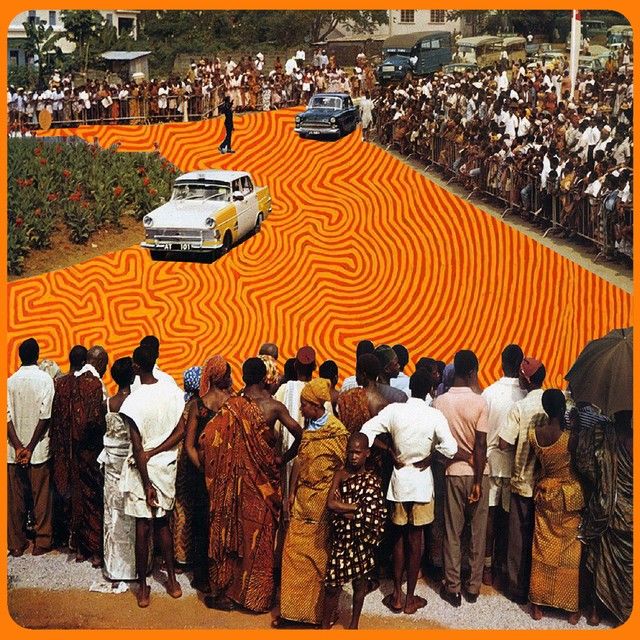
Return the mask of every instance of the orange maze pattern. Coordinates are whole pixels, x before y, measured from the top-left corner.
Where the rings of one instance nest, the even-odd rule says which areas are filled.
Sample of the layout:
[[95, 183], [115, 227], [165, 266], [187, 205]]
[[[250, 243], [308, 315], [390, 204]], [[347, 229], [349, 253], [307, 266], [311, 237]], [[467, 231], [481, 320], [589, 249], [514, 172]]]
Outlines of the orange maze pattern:
[[406, 345], [414, 362], [422, 355], [449, 361], [458, 348], [473, 348], [481, 362], [481, 381], [486, 384], [500, 376], [500, 351], [514, 340], [528, 353], [541, 359], [549, 370], [548, 384], [560, 385], [573, 360], [588, 341], [631, 322], [631, 296], [429, 181], [426, 177], [354, 134], [335, 142], [301, 140], [293, 132], [294, 110], [237, 116], [234, 137], [235, 155], [218, 155], [217, 147], [224, 135], [221, 120], [148, 126], [97, 126], [55, 132], [99, 141], [102, 146], [120, 143], [120, 151], [151, 151], [157, 142], [161, 153], [184, 171], [211, 167], [248, 170], [259, 185], [269, 185], [275, 210], [257, 237], [252, 237], [212, 265], [168, 262], [153, 263], [144, 250], [134, 247], [65, 269], [9, 284], [9, 370], [17, 368], [17, 343], [32, 335], [40, 340], [42, 357], [55, 359], [66, 371], [68, 351], [73, 344], [104, 344], [113, 359], [129, 354], [142, 336], [153, 332], [161, 339], [160, 366], [181, 381], [181, 371], [215, 353], [225, 353], [233, 367], [235, 385], [240, 384], [240, 362], [256, 353], [263, 340], [279, 343], [282, 362], [304, 344], [314, 345], [320, 362], [333, 357], [343, 377], [353, 372], [355, 346], [360, 339]]

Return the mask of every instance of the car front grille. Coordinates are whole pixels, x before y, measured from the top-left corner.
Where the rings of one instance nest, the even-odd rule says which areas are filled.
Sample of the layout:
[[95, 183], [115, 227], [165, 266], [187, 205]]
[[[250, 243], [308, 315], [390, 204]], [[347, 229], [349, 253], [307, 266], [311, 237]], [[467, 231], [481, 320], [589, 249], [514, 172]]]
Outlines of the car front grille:
[[328, 122], [324, 121], [310, 120], [306, 120], [301, 123], [300, 128], [307, 129], [316, 129], [331, 128], [333, 125]]
[[204, 240], [213, 239], [213, 232], [190, 229], [178, 229], [174, 228], [154, 229], [147, 229], [147, 237], [156, 239], [158, 241], [166, 243], [200, 243]]

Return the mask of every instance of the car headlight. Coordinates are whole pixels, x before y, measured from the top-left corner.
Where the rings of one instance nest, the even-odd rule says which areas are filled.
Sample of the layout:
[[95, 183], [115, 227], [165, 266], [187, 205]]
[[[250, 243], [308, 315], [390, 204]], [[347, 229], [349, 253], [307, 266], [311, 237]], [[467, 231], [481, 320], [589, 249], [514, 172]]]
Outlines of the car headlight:
[[213, 228], [215, 225], [215, 221], [213, 218], [209, 217], [208, 217], [205, 222], [205, 225], [209, 228]]
[[331, 117], [330, 119], [330, 123], [333, 124], [337, 123], [336, 122], [336, 118], [335, 117]]
[[153, 219], [151, 216], [147, 215], [143, 218], [143, 225], [146, 227], [152, 227], [153, 225]]
[[301, 121], [300, 115], [295, 118], [296, 124], [299, 124]]

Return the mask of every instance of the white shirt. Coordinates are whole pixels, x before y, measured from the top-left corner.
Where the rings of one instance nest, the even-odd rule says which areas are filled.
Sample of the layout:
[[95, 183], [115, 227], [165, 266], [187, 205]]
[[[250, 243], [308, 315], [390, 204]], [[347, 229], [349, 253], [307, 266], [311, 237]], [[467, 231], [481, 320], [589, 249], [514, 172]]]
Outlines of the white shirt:
[[[162, 371], [156, 363], [153, 370], [153, 376], [160, 382], [166, 382], [171, 384], [177, 387], [177, 384], [172, 376]], [[136, 376], [130, 388], [132, 392], [138, 389], [142, 386], [141, 384], [140, 377]]]
[[427, 457], [432, 451], [432, 442], [436, 442], [435, 449], [448, 458], [452, 458], [457, 450], [457, 444], [450, 431], [447, 420], [440, 411], [428, 406], [426, 402], [417, 398], [409, 398], [406, 403], [395, 403], [388, 405], [377, 415], [363, 425], [360, 431], [368, 437], [370, 446], [377, 435], [387, 433], [391, 436], [395, 453], [399, 461], [406, 465], [399, 469], [394, 467], [386, 499], [396, 502], [416, 502], [427, 503], [433, 500], [433, 477], [430, 467], [423, 471], [412, 465]]
[[357, 383], [356, 376], [354, 375], [346, 378], [343, 383], [340, 390], [342, 392], [355, 388], [359, 386]]
[[517, 378], [502, 377], [483, 391], [481, 395], [487, 402], [489, 409], [487, 423], [488, 427], [487, 438], [487, 456], [489, 467], [489, 473], [490, 477], [511, 478], [513, 458], [513, 451], [503, 451], [499, 449], [499, 431], [506, 425], [509, 412], [515, 403], [526, 396], [526, 391], [521, 389]]
[[[49, 374], [39, 369], [37, 365], [30, 365], [21, 367], [7, 380], [7, 422], [12, 421], [18, 438], [24, 447], [29, 444], [39, 421], [49, 419], [54, 395], [54, 384]], [[50, 460], [49, 445], [50, 440], [48, 431], [36, 445], [31, 457], [31, 464], [40, 464]], [[15, 464], [15, 448], [8, 442], [7, 460], [9, 464]]]
[[404, 392], [409, 397], [411, 397], [411, 393], [409, 387], [410, 377], [403, 373], [404, 372], [399, 372], [397, 377], [390, 379], [390, 386], [391, 386]]

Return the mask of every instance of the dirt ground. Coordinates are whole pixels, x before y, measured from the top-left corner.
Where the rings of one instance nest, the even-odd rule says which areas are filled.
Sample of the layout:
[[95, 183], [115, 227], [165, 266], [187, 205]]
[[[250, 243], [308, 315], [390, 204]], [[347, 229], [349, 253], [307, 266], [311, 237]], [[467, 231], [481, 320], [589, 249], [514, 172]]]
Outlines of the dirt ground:
[[119, 251], [140, 243], [143, 239], [144, 235], [142, 223], [128, 214], [121, 217], [121, 228], [116, 228], [112, 226], [106, 227], [93, 234], [86, 245], [79, 245], [72, 242], [69, 238], [67, 229], [58, 230], [51, 235], [51, 248], [42, 250], [32, 250], [25, 259], [25, 268], [22, 274], [18, 276], [8, 276], [9, 281], [36, 276], [50, 271], [67, 268], [76, 264], [107, 253]]
[[[146, 609], [138, 609], [132, 594], [113, 596], [83, 591], [44, 591], [37, 589], [20, 589], [9, 592], [9, 610], [13, 619], [21, 626], [34, 629], [106, 629], [125, 628], [160, 629], [182, 628], [195, 629], [201, 628], [240, 629], [269, 629], [273, 618], [272, 614], [252, 614], [245, 612], [224, 612], [208, 609], [199, 602], [200, 596], [189, 595], [161, 606], [157, 592], [152, 592], [152, 605]], [[444, 627], [434, 621], [416, 620], [409, 616], [380, 617], [363, 614], [360, 625], [364, 629], [433, 629]], [[335, 627], [336, 629], [347, 628], [349, 611], [344, 611]], [[37, 618], [32, 614], [36, 609], [38, 613]]]

